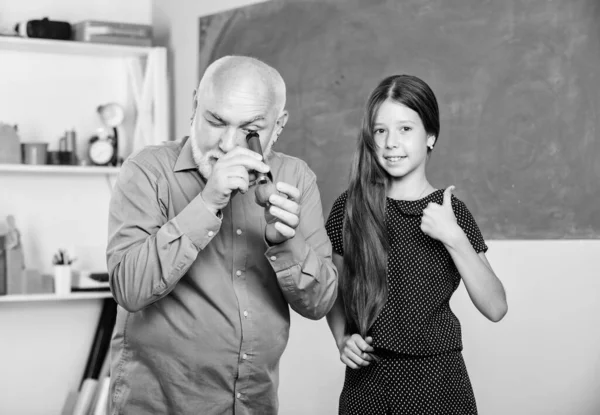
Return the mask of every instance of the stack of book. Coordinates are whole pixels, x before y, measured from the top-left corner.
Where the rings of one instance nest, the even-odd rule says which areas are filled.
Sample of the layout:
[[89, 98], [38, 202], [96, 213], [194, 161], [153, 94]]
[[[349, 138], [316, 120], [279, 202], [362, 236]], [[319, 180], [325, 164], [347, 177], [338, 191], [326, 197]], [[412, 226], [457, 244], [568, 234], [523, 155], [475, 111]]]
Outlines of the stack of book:
[[105, 299], [103, 305], [102, 311], [79, 389], [69, 394], [63, 407], [62, 415], [108, 415], [108, 410], [110, 371], [110, 355], [109, 351], [110, 341], [116, 320], [117, 308], [116, 302], [112, 299]]
[[138, 46], [143, 46], [147, 47], [152, 46], [152, 26], [139, 24], [88, 20], [73, 25], [73, 40], [85, 42], [114, 44]]

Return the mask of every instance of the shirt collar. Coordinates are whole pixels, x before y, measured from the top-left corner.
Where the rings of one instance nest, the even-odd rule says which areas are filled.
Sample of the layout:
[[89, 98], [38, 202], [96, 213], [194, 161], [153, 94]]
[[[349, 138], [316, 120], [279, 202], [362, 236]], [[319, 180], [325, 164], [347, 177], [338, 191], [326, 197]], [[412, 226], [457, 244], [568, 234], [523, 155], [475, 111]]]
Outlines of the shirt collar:
[[403, 213], [403, 214], [415, 216], [422, 216], [424, 210], [429, 203], [443, 204], [443, 195], [444, 189], [438, 189], [421, 199], [417, 200], [400, 200], [394, 199], [387, 197], [389, 203]]
[[179, 155], [176, 161], [174, 168], [174, 172], [178, 172], [192, 169], [197, 170], [198, 168], [193, 158], [192, 150], [191, 145], [191, 141], [189, 137], [184, 137], [184, 142]]

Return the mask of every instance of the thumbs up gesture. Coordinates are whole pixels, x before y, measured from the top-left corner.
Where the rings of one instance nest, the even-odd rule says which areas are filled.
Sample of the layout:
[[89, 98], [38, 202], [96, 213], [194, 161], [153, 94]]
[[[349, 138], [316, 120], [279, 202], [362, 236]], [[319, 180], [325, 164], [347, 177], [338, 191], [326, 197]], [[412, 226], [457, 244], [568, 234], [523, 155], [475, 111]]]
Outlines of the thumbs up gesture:
[[461, 228], [458, 225], [451, 204], [452, 191], [454, 190], [454, 186], [449, 186], [444, 192], [442, 205], [435, 203], [429, 203], [423, 211], [421, 223], [421, 230], [427, 235], [443, 243], [449, 243]]

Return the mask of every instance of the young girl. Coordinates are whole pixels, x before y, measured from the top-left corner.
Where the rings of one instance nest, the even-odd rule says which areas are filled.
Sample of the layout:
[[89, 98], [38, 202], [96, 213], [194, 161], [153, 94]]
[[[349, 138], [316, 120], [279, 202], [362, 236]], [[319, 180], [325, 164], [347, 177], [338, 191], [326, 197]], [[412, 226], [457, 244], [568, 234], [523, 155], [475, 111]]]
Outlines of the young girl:
[[339, 272], [340, 295], [327, 320], [339, 348], [341, 361], [347, 365], [344, 385], [340, 398], [339, 413], [350, 415], [391, 414], [422, 415], [468, 415], [477, 413], [474, 395], [462, 356], [461, 328], [448, 303], [462, 279], [476, 308], [491, 321], [498, 322], [508, 312], [504, 289], [485, 256], [487, 247], [475, 221], [465, 204], [452, 195], [453, 186], [437, 190], [427, 180], [425, 166], [439, 134], [439, 112], [436, 98], [427, 84], [417, 77], [402, 75], [385, 78], [370, 95], [359, 138], [349, 188], [335, 202], [327, 222], [327, 230], [334, 249], [334, 260]]

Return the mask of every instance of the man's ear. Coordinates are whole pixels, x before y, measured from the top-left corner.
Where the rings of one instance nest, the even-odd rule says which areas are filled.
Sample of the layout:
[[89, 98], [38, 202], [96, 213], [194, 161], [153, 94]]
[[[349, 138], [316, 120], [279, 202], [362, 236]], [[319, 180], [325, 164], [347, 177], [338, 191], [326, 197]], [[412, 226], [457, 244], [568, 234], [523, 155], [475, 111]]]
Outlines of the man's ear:
[[278, 136], [280, 135], [288, 120], [289, 116], [289, 114], [287, 110], [283, 110], [276, 122], [276, 135]]
[[197, 98], [196, 93], [197, 95], [197, 89], [194, 89], [193, 93], [192, 112], [190, 123], [193, 124], [194, 119], [196, 111], [198, 104]]

